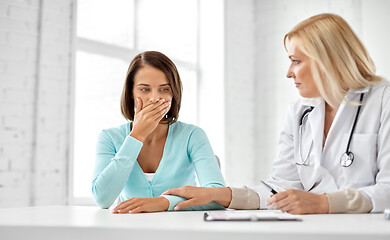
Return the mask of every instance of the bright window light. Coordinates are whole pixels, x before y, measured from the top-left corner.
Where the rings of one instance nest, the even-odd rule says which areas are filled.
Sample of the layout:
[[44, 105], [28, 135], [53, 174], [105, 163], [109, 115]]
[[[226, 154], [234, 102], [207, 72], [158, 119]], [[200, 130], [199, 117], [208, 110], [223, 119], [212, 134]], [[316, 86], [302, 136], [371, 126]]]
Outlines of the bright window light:
[[133, 48], [134, 44], [134, 1], [130, 0], [77, 0], [77, 36], [122, 47]]

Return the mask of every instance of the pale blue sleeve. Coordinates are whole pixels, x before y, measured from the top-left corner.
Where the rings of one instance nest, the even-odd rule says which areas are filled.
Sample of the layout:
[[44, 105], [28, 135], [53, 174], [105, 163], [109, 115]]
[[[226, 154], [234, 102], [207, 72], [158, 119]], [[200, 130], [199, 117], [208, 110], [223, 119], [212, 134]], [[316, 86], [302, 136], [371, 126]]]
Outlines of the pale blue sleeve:
[[92, 184], [92, 192], [95, 202], [102, 208], [109, 208], [114, 202], [121, 192], [125, 185], [133, 168], [143, 144], [136, 139], [130, 136], [126, 137], [120, 149], [116, 152], [114, 142], [109, 134], [103, 130], [99, 135], [96, 148], [96, 159]]
[[[189, 138], [187, 151], [190, 159], [194, 166], [200, 186], [205, 187], [224, 187], [225, 183], [221, 172], [211, 146], [207, 137], [204, 131], [200, 128], [196, 128], [191, 134], [190, 138]], [[222, 206], [214, 202], [205, 205], [197, 206], [192, 206], [184, 210], [201, 210], [222, 209], [226, 209]], [[168, 199], [170, 203], [169, 210], [173, 210], [176, 205], [180, 202], [184, 201], [187, 199], [176, 196], [166, 195], [162, 195]]]

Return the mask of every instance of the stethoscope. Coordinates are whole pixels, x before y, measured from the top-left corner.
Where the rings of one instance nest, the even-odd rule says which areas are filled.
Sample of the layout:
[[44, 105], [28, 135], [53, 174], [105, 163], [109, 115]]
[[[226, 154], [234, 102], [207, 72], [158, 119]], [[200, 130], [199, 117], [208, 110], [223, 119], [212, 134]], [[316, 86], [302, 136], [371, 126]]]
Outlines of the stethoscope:
[[[340, 165], [343, 167], [347, 167], [351, 166], [354, 160], [354, 154], [349, 150], [352, 137], [357, 123], [358, 117], [360, 113], [361, 108], [364, 95], [364, 93], [361, 93], [360, 100], [360, 104], [357, 110], [352, 129], [350, 133], [347, 147], [345, 152], [341, 155], [340, 160]], [[312, 106], [310, 107], [304, 111], [300, 119], [299, 125], [299, 129], [298, 133], [299, 137], [299, 154], [301, 161], [301, 163], [296, 163], [297, 165], [304, 166], [309, 166], [308, 161], [310, 153], [313, 147], [313, 139], [311, 142], [308, 153], [304, 159], [302, 157], [301, 142], [302, 144], [302, 134], [303, 130], [302, 129], [306, 122], [308, 117], [308, 114], [315, 108]]]

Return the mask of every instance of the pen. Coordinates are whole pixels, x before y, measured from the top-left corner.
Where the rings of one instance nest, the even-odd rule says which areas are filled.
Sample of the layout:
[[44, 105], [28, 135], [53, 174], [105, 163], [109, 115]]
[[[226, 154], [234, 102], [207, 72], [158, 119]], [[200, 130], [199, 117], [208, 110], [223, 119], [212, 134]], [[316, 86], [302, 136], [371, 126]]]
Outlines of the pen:
[[265, 183], [265, 182], [261, 180], [261, 184], [262, 182], [269, 190], [270, 188], [271, 193], [273, 194], [277, 194], [278, 192], [274, 190], [271, 186]]

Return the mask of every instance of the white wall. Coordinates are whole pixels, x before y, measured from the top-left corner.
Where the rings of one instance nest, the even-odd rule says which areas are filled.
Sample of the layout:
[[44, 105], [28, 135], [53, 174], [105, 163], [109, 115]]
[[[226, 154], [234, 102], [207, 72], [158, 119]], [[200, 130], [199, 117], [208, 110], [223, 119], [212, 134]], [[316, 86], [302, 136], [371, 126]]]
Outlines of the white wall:
[[255, 130], [257, 126], [255, 109], [257, 96], [254, 90], [257, 79], [257, 75], [255, 60], [256, 37], [255, 25], [256, 18], [254, 8], [254, 1], [249, 0], [236, 1], [232, 0], [225, 1], [225, 108], [225, 142], [226, 146], [225, 163], [225, 177], [228, 184], [241, 184], [255, 182], [256, 173], [252, 169], [255, 163], [256, 159], [257, 136]]
[[389, 59], [390, 51], [390, 46], [389, 42], [390, 36], [390, 19], [389, 15], [390, 5], [390, 1], [386, 0], [378, 0], [372, 1], [366, 0], [362, 2], [362, 32], [363, 34], [362, 39], [376, 65], [378, 75], [385, 77], [388, 80], [390, 80], [390, 63]]
[[1, 0], [0, 5], [0, 203], [0, 207], [52, 204], [62, 204], [66, 202], [69, 129], [68, 111], [70, 91], [69, 79], [71, 15], [72, 0], [61, 1], [43, 0]]
[[225, 129], [226, 141], [226, 174], [227, 182], [233, 186], [252, 185], [258, 184], [260, 179], [268, 178], [271, 169], [272, 163], [277, 153], [278, 136], [284, 124], [286, 110], [290, 102], [296, 99], [298, 95], [292, 81], [285, 77], [289, 63], [283, 44], [283, 37], [289, 30], [299, 22], [313, 15], [326, 12], [336, 13], [346, 19], [367, 47], [378, 69], [378, 73], [390, 79], [390, 65], [387, 60], [390, 53], [390, 46], [388, 42], [390, 35], [390, 16], [387, 12], [390, 8], [390, 1], [382, 0], [325, 0], [321, 1], [301, 0], [290, 1], [286, 0], [271, 1], [267, 0], [245, 0], [241, 1], [227, 0], [225, 11], [225, 40], [226, 44], [225, 57], [225, 109], [226, 125]]

